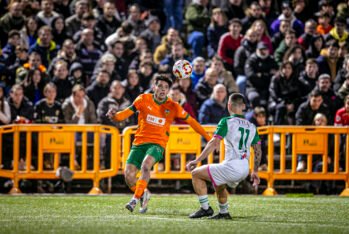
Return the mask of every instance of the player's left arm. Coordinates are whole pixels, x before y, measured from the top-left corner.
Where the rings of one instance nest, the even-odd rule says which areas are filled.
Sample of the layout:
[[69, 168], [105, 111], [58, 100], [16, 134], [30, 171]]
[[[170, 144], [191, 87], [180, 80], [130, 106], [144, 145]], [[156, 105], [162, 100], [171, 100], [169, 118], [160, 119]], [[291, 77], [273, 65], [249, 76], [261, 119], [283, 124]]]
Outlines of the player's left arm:
[[253, 182], [253, 186], [256, 187], [257, 187], [260, 182], [260, 179], [258, 175], [258, 168], [260, 164], [262, 155], [261, 142], [260, 138], [256, 129], [254, 137], [252, 141], [251, 145], [254, 151], [254, 157], [255, 155], [254, 162], [254, 168], [251, 174], [251, 181]]
[[206, 140], [207, 141], [209, 142], [211, 139], [211, 138], [206, 132], [202, 126], [193, 118], [190, 115], [185, 121], [198, 133], [203, 136]]
[[261, 146], [260, 142], [259, 142], [256, 144], [252, 145], [252, 147], [254, 151], [254, 157], [255, 155], [254, 162], [254, 172], [258, 172], [258, 168], [260, 164], [261, 160], [262, 153]]
[[252, 171], [250, 178], [251, 176], [251, 182], [253, 182], [253, 186], [257, 188], [260, 182], [260, 179], [258, 175], [258, 167], [260, 163], [261, 159], [262, 152], [261, 150], [261, 146], [260, 141], [259, 143], [252, 145], [252, 146], [254, 150], [255, 159], [254, 164], [254, 168], [253, 173]]

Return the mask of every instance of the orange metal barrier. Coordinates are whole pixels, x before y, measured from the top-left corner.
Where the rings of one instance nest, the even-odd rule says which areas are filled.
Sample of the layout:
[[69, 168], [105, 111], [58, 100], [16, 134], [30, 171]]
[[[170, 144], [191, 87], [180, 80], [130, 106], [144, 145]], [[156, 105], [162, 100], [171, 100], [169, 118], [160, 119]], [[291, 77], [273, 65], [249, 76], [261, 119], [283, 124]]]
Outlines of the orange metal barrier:
[[[102, 193], [99, 187], [99, 181], [104, 178], [111, 177], [117, 174], [120, 164], [120, 135], [117, 129], [112, 127], [101, 125], [63, 125], [10, 125], [0, 127], [0, 149], [3, 147], [2, 144], [3, 135], [7, 133], [13, 134], [13, 165], [12, 169], [0, 169], [0, 177], [12, 179], [14, 183], [10, 193], [20, 193], [19, 186], [19, 180], [24, 179], [58, 179], [56, 176], [56, 171], [59, 166], [60, 153], [65, 153], [69, 154], [69, 168], [74, 171], [73, 179], [89, 179], [93, 180], [93, 187], [88, 194], [98, 194]], [[104, 134], [109, 134], [111, 137], [111, 163], [111, 167], [107, 169], [101, 170], [100, 165], [100, 137]], [[37, 134], [38, 150], [38, 161], [36, 169], [31, 169], [32, 155], [32, 143], [33, 133]], [[76, 133], [81, 133], [81, 170], [75, 170], [74, 165], [77, 144]], [[88, 159], [87, 155], [88, 147], [88, 133], [93, 135], [93, 168], [89, 169], [87, 165]], [[44, 153], [53, 153], [53, 170], [44, 170]], [[20, 140], [20, 133], [25, 133], [26, 145], [26, 155], [20, 155], [20, 144], [24, 144]], [[19, 165], [20, 157], [24, 157], [26, 162], [26, 166], [25, 170], [19, 170]], [[0, 164], [4, 156], [0, 150]]]
[[[345, 188], [340, 196], [349, 196], [349, 128], [329, 127], [318, 127], [310, 126], [306, 127], [292, 126], [269, 126], [258, 128], [259, 135], [267, 135], [268, 141], [268, 170], [258, 172], [261, 178], [267, 180], [268, 187], [262, 194], [268, 196], [277, 194], [273, 186], [275, 180], [344, 180], [346, 184]], [[170, 138], [166, 150], [164, 161], [165, 168], [161, 172], [156, 164], [151, 174], [151, 178], [160, 179], [191, 179], [191, 175], [185, 168], [186, 162], [188, 161], [187, 154], [193, 154], [197, 156], [201, 153], [202, 146], [201, 137], [196, 132], [187, 125], [171, 125]], [[334, 160], [334, 171], [329, 173], [327, 163], [323, 164], [323, 172], [312, 172], [312, 161], [313, 155], [322, 155], [322, 161], [327, 162], [328, 155], [327, 142], [329, 134], [334, 134], [335, 143]], [[126, 128], [123, 132], [122, 168], [123, 170], [130, 150], [132, 137], [136, 130], [136, 126]], [[342, 172], [339, 169], [339, 149], [339, 140], [341, 134], [346, 135], [345, 167]], [[274, 134], [280, 134], [280, 169], [274, 169], [275, 154]], [[296, 172], [298, 154], [307, 154], [307, 172]], [[291, 168], [286, 167], [287, 156], [286, 151], [286, 136], [290, 137], [292, 143]], [[174, 170], [171, 166], [171, 158], [173, 154], [180, 154], [180, 170]], [[218, 158], [218, 162], [224, 161], [224, 145], [222, 141]], [[217, 126], [203, 126], [208, 133], [212, 134]], [[252, 171], [254, 164], [253, 149], [250, 159], [250, 168]], [[214, 162], [214, 158], [212, 154], [208, 157], [208, 163]]]
[[[345, 188], [339, 196], [349, 196], [349, 128], [345, 127], [333, 127], [295, 126], [268, 126], [257, 129], [260, 135], [267, 135], [268, 139], [268, 154], [267, 158], [268, 162], [268, 167], [267, 171], [260, 171], [259, 176], [263, 179], [267, 179], [267, 188], [263, 193], [263, 195], [272, 196], [277, 193], [273, 187], [275, 180], [341, 180], [345, 181]], [[322, 172], [312, 172], [312, 166], [313, 156], [317, 155], [322, 158], [322, 162], [327, 162], [329, 156], [327, 147], [328, 143], [329, 134], [334, 134], [334, 170], [329, 172], [327, 163], [323, 163]], [[280, 162], [279, 169], [275, 169], [275, 152], [274, 135], [276, 134], [280, 136]], [[307, 168], [305, 172], [296, 172], [297, 162], [297, 158], [299, 154], [306, 155], [307, 161]], [[345, 135], [345, 151], [344, 166], [340, 172], [340, 136]], [[291, 145], [291, 166], [287, 167], [286, 142], [287, 138], [289, 138]], [[253, 168], [253, 157], [251, 157], [251, 168]]]
[[[3, 135], [8, 133], [13, 134], [13, 169], [0, 169], [0, 177], [13, 178], [14, 184], [11, 193], [19, 193], [18, 183], [20, 179], [57, 179], [55, 172], [59, 165], [60, 153], [69, 153], [69, 168], [74, 171], [74, 179], [93, 179], [93, 187], [89, 194], [97, 194], [101, 193], [99, 186], [100, 179], [115, 176], [118, 172], [122, 173], [131, 147], [133, 136], [136, 131], [137, 126], [128, 127], [123, 131], [121, 148], [121, 139], [118, 130], [112, 127], [99, 125], [11, 125], [0, 127], [0, 149], [2, 149]], [[349, 196], [349, 128], [332, 127], [296, 126], [268, 126], [257, 129], [260, 135], [267, 135], [268, 143], [268, 171], [259, 171], [260, 178], [267, 180], [267, 188], [262, 194], [268, 196], [275, 195], [276, 191], [273, 187], [275, 180], [345, 180], [345, 188], [340, 196]], [[172, 125], [164, 159], [164, 168], [160, 168], [157, 163], [151, 173], [151, 179], [191, 179], [191, 174], [184, 168], [190, 157], [194, 158], [199, 155], [204, 145], [201, 136], [187, 125]], [[312, 172], [312, 157], [321, 157], [322, 161], [326, 163], [329, 156], [327, 145], [329, 134], [334, 135], [334, 170], [329, 172], [327, 163], [323, 164], [322, 172]], [[104, 134], [111, 134], [111, 168], [105, 170], [100, 168], [100, 137]], [[20, 154], [20, 134], [25, 134], [26, 143], [26, 168], [23, 172], [19, 170], [19, 166]], [[74, 165], [76, 150], [76, 132], [82, 132], [81, 145], [81, 170], [75, 170]], [[36, 171], [31, 169], [32, 154], [32, 142], [33, 133], [38, 134], [38, 163]], [[88, 133], [93, 133], [94, 137], [93, 144], [93, 169], [87, 168]], [[54, 168], [50, 171], [44, 170], [44, 153], [54, 153]], [[306, 155], [307, 161], [307, 170], [303, 172], [296, 172], [298, 154]], [[207, 160], [208, 163], [224, 161], [224, 145], [222, 141], [218, 156], [210, 155]], [[340, 170], [340, 143], [341, 135], [345, 135], [345, 146], [343, 170]], [[179, 157], [180, 165], [178, 169], [171, 167], [173, 157]], [[277, 147], [273, 140], [275, 135], [280, 136], [280, 152], [276, 152]], [[203, 126], [206, 131], [212, 135], [217, 126]], [[275, 155], [280, 155], [280, 165], [275, 165]], [[252, 169], [254, 164], [253, 155], [251, 155], [250, 168]], [[4, 156], [0, 150], [0, 164]]]

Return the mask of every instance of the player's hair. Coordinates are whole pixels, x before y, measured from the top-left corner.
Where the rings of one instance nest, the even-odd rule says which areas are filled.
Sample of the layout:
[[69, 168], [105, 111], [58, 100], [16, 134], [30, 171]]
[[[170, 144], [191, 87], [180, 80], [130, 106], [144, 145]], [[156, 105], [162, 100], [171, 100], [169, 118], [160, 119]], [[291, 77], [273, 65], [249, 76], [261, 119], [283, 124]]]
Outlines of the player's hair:
[[246, 104], [245, 99], [245, 97], [240, 93], [234, 93], [229, 96], [229, 101], [232, 105], [236, 106], [244, 104]]
[[171, 87], [173, 83], [173, 81], [167, 76], [163, 74], [157, 74], [155, 77], [154, 84], [157, 85], [159, 81], [164, 81], [168, 83], [169, 87]]

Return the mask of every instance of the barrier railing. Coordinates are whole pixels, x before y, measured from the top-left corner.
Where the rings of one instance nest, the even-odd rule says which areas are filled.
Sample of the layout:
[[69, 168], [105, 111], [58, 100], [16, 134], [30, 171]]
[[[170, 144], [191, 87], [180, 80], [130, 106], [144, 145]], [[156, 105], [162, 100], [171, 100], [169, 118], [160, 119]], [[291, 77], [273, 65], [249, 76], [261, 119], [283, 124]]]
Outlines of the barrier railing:
[[[259, 171], [260, 178], [267, 180], [267, 188], [262, 194], [268, 196], [277, 194], [273, 186], [275, 180], [342, 180], [346, 183], [344, 191], [339, 195], [344, 196], [349, 196], [349, 128], [329, 127], [321, 127], [307, 126], [303, 127], [297, 126], [269, 126], [258, 128], [259, 135], [267, 135], [268, 149], [268, 153], [267, 157], [268, 163], [268, 167], [267, 171]], [[171, 125], [169, 144], [168, 142], [164, 160], [165, 170], [159, 170], [159, 166], [155, 165], [151, 173], [151, 178], [160, 179], [191, 179], [190, 173], [184, 169], [187, 161], [187, 154], [193, 154], [197, 156], [201, 153], [202, 146], [201, 137], [192, 129], [186, 125]], [[334, 171], [329, 173], [327, 163], [323, 163], [323, 172], [312, 172], [312, 160], [315, 155], [321, 155], [323, 162], [327, 162], [329, 156], [327, 145], [329, 134], [334, 134]], [[136, 130], [136, 127], [128, 127], [123, 132], [122, 168], [123, 170], [131, 145], [132, 137]], [[345, 167], [342, 172], [339, 170], [340, 152], [340, 135], [345, 135]], [[307, 172], [296, 172], [297, 162], [297, 158], [299, 154], [307, 154]], [[280, 169], [275, 169], [275, 154], [274, 134], [279, 134], [280, 138], [279, 146], [280, 150]], [[291, 168], [287, 168], [286, 140], [286, 136], [290, 139], [291, 145]], [[180, 170], [174, 170], [171, 165], [171, 158], [174, 154], [180, 154]], [[224, 145], [222, 141], [217, 161], [220, 162], [224, 160]], [[212, 134], [217, 126], [203, 126], [208, 133]], [[250, 159], [250, 170], [254, 167], [253, 149]], [[208, 163], [214, 162], [214, 157], [212, 153], [208, 158]]]
[[[13, 159], [12, 169], [0, 168], [0, 177], [5, 177], [14, 180], [14, 185], [9, 193], [20, 193], [18, 182], [22, 179], [58, 179], [55, 174], [59, 164], [60, 154], [64, 153], [69, 154], [69, 168], [74, 171], [73, 179], [93, 179], [93, 187], [89, 194], [100, 194], [99, 181], [104, 178], [111, 177], [123, 171], [131, 147], [133, 136], [136, 131], [136, 126], [128, 127], [123, 131], [122, 142], [118, 130], [112, 127], [100, 125], [10, 125], [0, 127], [0, 150], [4, 147], [4, 136], [10, 134], [12, 139]], [[267, 135], [268, 151], [267, 157], [268, 165], [267, 171], [259, 171], [260, 178], [267, 180], [267, 188], [262, 194], [269, 196], [277, 194], [274, 188], [274, 181], [279, 180], [345, 180], [345, 188], [340, 196], [349, 196], [349, 128], [302, 126], [269, 126], [258, 128], [260, 136]], [[184, 168], [190, 157], [194, 158], [200, 154], [204, 144], [202, 137], [187, 125], [171, 125], [170, 136], [163, 162], [164, 168], [159, 168], [159, 164], [155, 165], [151, 173], [151, 179], [191, 179], [191, 174]], [[110, 134], [110, 163], [111, 167], [107, 169], [100, 169], [101, 154], [100, 149], [100, 139], [105, 139], [106, 134]], [[313, 172], [313, 157], [320, 157], [326, 163], [330, 156], [333, 156], [333, 170], [329, 170], [327, 163], [322, 164], [322, 172]], [[74, 164], [77, 146], [77, 133], [81, 133], [81, 169], [75, 169]], [[207, 163], [220, 162], [224, 159], [224, 146], [222, 142], [218, 156], [212, 154], [207, 158]], [[297, 155], [305, 155], [307, 162], [306, 172], [297, 172]], [[53, 153], [53, 170], [44, 170], [44, 153]], [[35, 170], [31, 168], [33, 146], [32, 141], [37, 138], [37, 165]], [[88, 168], [88, 147], [93, 147], [93, 169]], [[329, 156], [328, 143], [330, 134], [333, 136], [334, 154]], [[19, 163], [21, 157], [27, 162], [24, 170], [19, 170]], [[212, 135], [217, 126], [204, 126], [205, 130]], [[179, 158], [179, 167], [175, 169], [172, 162], [175, 157]], [[279, 153], [274, 140], [275, 136], [279, 136]], [[88, 134], [93, 134], [93, 143], [88, 142]], [[252, 169], [254, 164], [253, 155], [251, 155], [250, 168]], [[25, 147], [25, 155], [22, 151], [23, 141], [27, 143]], [[4, 157], [2, 149], [0, 155], [0, 165]], [[342, 149], [346, 149], [342, 154], [344, 158], [340, 158]], [[280, 155], [279, 159], [274, 155]], [[279, 165], [275, 164], [279, 160]], [[341, 166], [340, 161], [344, 162]]]
[[[269, 126], [267, 127], [262, 127], [258, 129], [260, 135], [267, 135], [268, 147], [268, 156], [267, 154], [268, 166], [267, 171], [260, 171], [259, 176], [263, 179], [267, 180], [267, 188], [262, 195], [271, 196], [277, 194], [274, 188], [274, 180], [341, 180], [345, 181], [345, 188], [339, 196], [349, 196], [349, 128], [345, 127], [341, 128], [337, 127], [291, 126]], [[279, 169], [275, 169], [275, 151], [274, 136], [276, 135], [280, 137], [280, 162]], [[306, 171], [302, 172], [297, 172], [297, 159], [299, 155], [306, 155], [307, 162]], [[323, 163], [321, 172], [313, 172], [313, 157], [321, 157]], [[329, 138], [329, 134], [333, 135], [334, 141], [334, 148], [333, 155], [329, 155], [328, 142]], [[291, 166], [287, 166], [286, 141], [290, 142], [291, 158]], [[329, 171], [327, 162], [329, 156], [333, 156], [333, 171]], [[342, 154], [344, 158], [340, 159], [340, 151], [342, 147], [340, 147], [341, 135], [345, 150]], [[345, 163], [341, 171], [340, 169], [340, 160]], [[252, 156], [251, 169], [254, 163]]]
[[[120, 135], [117, 129], [108, 126], [100, 125], [63, 125], [10, 125], [0, 127], [0, 150], [5, 146], [2, 143], [4, 139], [4, 134], [13, 144], [13, 164], [11, 169], [4, 168], [0, 169], [0, 177], [8, 178], [13, 180], [13, 186], [10, 192], [12, 194], [21, 192], [19, 188], [19, 180], [24, 179], [58, 179], [56, 175], [56, 171], [59, 166], [60, 156], [63, 153], [69, 155], [69, 168], [74, 171], [73, 179], [89, 179], [93, 180], [93, 187], [88, 194], [98, 194], [102, 193], [99, 187], [99, 181], [104, 178], [111, 177], [117, 174], [120, 166]], [[110, 157], [110, 168], [104, 169], [100, 169], [100, 138], [109, 134], [111, 138], [110, 150], [112, 157]], [[53, 154], [53, 170], [44, 170], [44, 154]], [[81, 147], [81, 169], [75, 169], [75, 160], [77, 147]], [[88, 167], [88, 147], [93, 148], [93, 162], [92, 169]], [[31, 164], [32, 162], [32, 150], [37, 151], [37, 167], [33, 169]], [[24, 158], [26, 164], [25, 168], [20, 170], [19, 166], [20, 158]], [[3, 149], [0, 152], [0, 165], [4, 157], [9, 157], [9, 155], [2, 155]], [[37, 140], [37, 149], [33, 149], [32, 139]], [[93, 142], [88, 142], [88, 134], [93, 135]], [[81, 135], [81, 141], [78, 142], [77, 133]], [[22, 151], [25, 141], [25, 155]], [[25, 139], [21, 140], [25, 135]]]

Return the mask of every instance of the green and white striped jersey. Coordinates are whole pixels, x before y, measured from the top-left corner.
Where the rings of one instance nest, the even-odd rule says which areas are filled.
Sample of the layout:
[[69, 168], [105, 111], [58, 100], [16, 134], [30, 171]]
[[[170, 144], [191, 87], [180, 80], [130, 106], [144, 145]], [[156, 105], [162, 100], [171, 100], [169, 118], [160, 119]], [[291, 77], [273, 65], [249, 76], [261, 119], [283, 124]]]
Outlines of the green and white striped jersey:
[[247, 120], [241, 115], [234, 114], [232, 115], [221, 119], [214, 134], [215, 137], [219, 137], [224, 138], [225, 152], [225, 160], [242, 159], [246, 158], [249, 159], [250, 155], [250, 149], [251, 145], [257, 144], [260, 140], [257, 130], [256, 126]]

